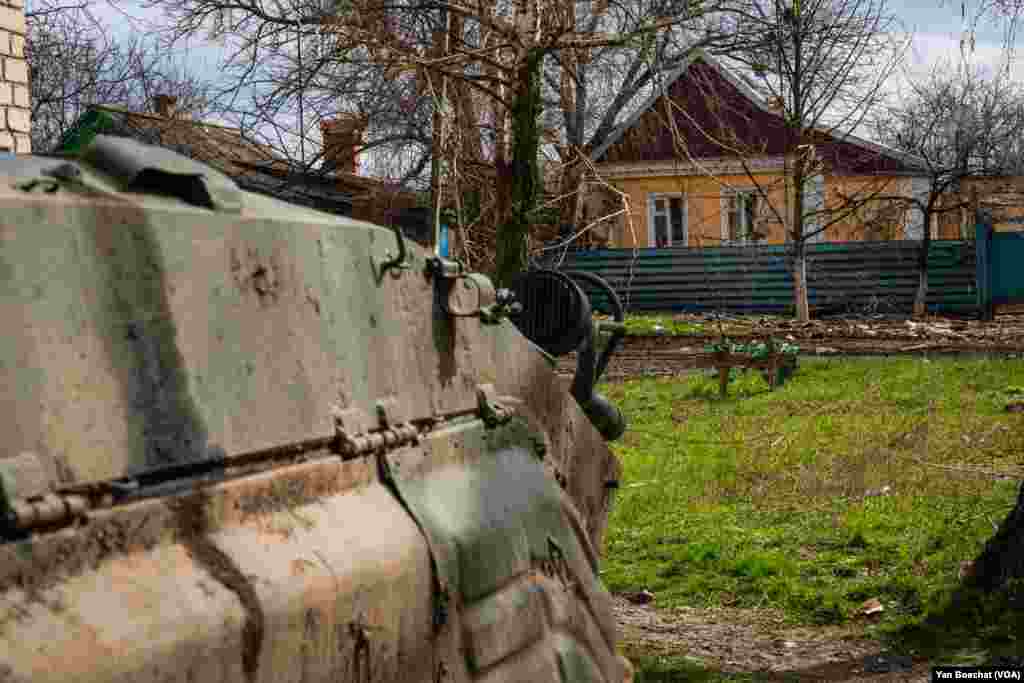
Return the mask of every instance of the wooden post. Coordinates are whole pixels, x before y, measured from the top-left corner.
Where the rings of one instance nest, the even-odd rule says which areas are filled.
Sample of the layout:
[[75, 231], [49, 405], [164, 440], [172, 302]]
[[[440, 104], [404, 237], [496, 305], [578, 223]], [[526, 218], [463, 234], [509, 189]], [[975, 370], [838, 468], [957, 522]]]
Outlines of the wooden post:
[[769, 387], [770, 391], [774, 391], [777, 382], [778, 370], [778, 355], [775, 348], [773, 339], [770, 336], [766, 344], [768, 353]]
[[717, 354], [719, 379], [719, 384], [720, 396], [722, 399], [726, 398], [730, 372], [731, 368], [729, 352], [720, 350]]

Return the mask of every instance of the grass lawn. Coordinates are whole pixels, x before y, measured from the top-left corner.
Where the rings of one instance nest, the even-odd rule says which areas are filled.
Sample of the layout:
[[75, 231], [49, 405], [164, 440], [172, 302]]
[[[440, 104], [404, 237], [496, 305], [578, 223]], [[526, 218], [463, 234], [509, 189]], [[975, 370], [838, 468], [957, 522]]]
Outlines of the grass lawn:
[[[1005, 412], [1006, 399], [1024, 386], [1024, 361], [994, 360], [802, 360], [795, 377], [774, 393], [754, 372], [733, 382], [726, 400], [717, 399], [717, 379], [698, 376], [685, 380], [647, 379], [604, 385], [602, 391], [624, 409], [631, 427], [615, 448], [624, 465], [623, 481], [611, 517], [602, 577], [612, 592], [646, 589], [655, 593], [657, 606], [779, 608], [794, 625], [862, 624], [873, 635], [908, 633], [927, 615], [943, 608], [957, 584], [961, 562], [973, 559], [1012, 506], [1024, 469], [1024, 414]], [[1017, 650], [1024, 648], [1007, 629], [983, 635]], [[879, 599], [885, 611], [869, 619], [860, 613], [868, 599]], [[645, 680], [676, 680], [650, 676]]]
[[673, 336], [695, 335], [704, 334], [709, 331], [708, 326], [702, 323], [698, 323], [676, 320], [672, 314], [666, 314], [638, 315], [632, 314], [625, 317], [626, 332], [631, 335], [650, 335], [661, 334]]

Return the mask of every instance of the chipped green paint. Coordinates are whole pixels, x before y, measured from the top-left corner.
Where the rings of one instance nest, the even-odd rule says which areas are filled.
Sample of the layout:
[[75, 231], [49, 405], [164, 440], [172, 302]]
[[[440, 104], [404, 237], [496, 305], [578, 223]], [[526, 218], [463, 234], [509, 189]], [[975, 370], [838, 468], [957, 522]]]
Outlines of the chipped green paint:
[[[563, 558], [582, 581], [593, 571], [579, 542], [564, 518], [560, 493], [555, 482], [547, 476], [534, 451], [536, 437], [518, 425], [493, 429], [502, 435], [497, 439], [479, 422], [430, 440], [424, 448], [430, 467], [425, 477], [421, 468], [413, 468], [414, 476], [404, 476], [401, 452], [388, 457], [392, 479], [403, 501], [427, 532], [444, 582], [470, 601], [484, 597], [512, 578], [526, 573], [544, 564]], [[440, 439], [451, 439], [443, 451], [434, 452], [431, 447]], [[441, 455], [455, 448], [457, 455]], [[596, 591], [595, 583], [583, 588]], [[501, 443], [501, 448], [493, 449], [491, 443]]]
[[[12, 495], [57, 491], [14, 501], [27, 525], [7, 527], [0, 548], [0, 623], [18, 623], [0, 636], [0, 666], [11, 680], [39, 683], [185, 680], [249, 683], [271, 680], [388, 682], [626, 680], [629, 666], [617, 657], [610, 599], [597, 578], [597, 553], [609, 506], [607, 482], [620, 479], [621, 467], [542, 355], [508, 322], [493, 324], [441, 314], [422, 248], [409, 243], [408, 270], [379, 277], [375, 269], [395, 248], [393, 232], [220, 186], [216, 197], [191, 194], [201, 186], [188, 179], [169, 195], [154, 194], [152, 163], [164, 174], [191, 176], [197, 168], [149, 151], [111, 164], [87, 150], [75, 161], [28, 157], [0, 161], [0, 320], [15, 321], [0, 338], [0, 419]], [[364, 425], [385, 447], [357, 454], [337, 453], [339, 414], [374, 414], [380, 404], [399, 425]], [[490, 429], [483, 423], [477, 388], [487, 384], [527, 414]], [[9, 455], [30, 452], [42, 468], [19, 469]], [[43, 594], [61, 610], [40, 609], [34, 598]], [[70, 515], [41, 520], [39, 509]], [[34, 182], [54, 193], [23, 191]], [[593, 657], [598, 676], [579, 653]]]

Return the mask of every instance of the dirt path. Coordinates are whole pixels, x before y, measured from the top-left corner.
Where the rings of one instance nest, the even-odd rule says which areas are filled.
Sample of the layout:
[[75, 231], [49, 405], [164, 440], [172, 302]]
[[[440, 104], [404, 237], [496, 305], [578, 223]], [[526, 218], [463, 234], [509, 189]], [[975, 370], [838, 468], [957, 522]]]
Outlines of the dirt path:
[[[1024, 357], [1024, 314], [1007, 314], [988, 322], [946, 319], [934, 317], [923, 320], [906, 320], [834, 319], [799, 323], [786, 319], [773, 318], [729, 320], [722, 330], [732, 342], [748, 342], [772, 338], [800, 346], [802, 356], [867, 356], [995, 355], [1005, 357]], [[720, 340], [706, 316], [679, 314], [673, 318], [686, 323], [700, 323], [706, 330], [704, 334], [627, 336], [610, 362], [604, 378], [609, 381], [655, 376], [679, 376], [695, 372], [706, 346]], [[576, 367], [575, 353], [559, 359], [559, 372], [572, 376]]]
[[980, 353], [985, 352], [1008, 353], [1024, 351], [1024, 311], [1000, 315], [990, 321], [954, 319], [935, 316], [914, 320], [871, 317], [817, 319], [802, 323], [788, 318], [768, 317], [728, 317], [719, 323], [710, 315], [677, 314], [673, 316], [674, 323], [688, 325], [696, 332], [682, 336], [660, 335], [632, 338], [637, 348], [677, 348], [689, 340], [694, 346], [717, 339], [723, 333], [734, 341], [771, 337], [797, 344], [804, 352], [817, 353], [819, 347], [837, 352], [870, 353], [903, 353], [928, 351]]
[[930, 681], [930, 664], [926, 661], [913, 661], [887, 656], [877, 642], [858, 637], [852, 631], [833, 628], [786, 628], [780, 614], [769, 611], [726, 609], [657, 609], [651, 605], [637, 606], [615, 595], [615, 608], [626, 652], [633, 653], [685, 655], [704, 668], [731, 673], [763, 673], [762, 680], [781, 681], [820, 681], [889, 683]]

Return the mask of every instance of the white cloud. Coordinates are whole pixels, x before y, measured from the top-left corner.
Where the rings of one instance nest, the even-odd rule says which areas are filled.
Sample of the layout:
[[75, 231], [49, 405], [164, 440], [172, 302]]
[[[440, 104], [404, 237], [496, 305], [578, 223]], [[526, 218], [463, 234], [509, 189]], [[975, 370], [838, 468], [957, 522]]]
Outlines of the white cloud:
[[964, 65], [971, 69], [980, 69], [990, 75], [1005, 67], [1009, 61], [1010, 74], [1016, 80], [1024, 80], [1024, 67], [1018, 55], [1008, 54], [1001, 43], [990, 40], [975, 40], [973, 48], [966, 44], [962, 50], [959, 33], [920, 32], [913, 35], [911, 48], [906, 56], [905, 70], [907, 77], [923, 77], [937, 67], [959, 68]]
[[141, 2], [126, 0], [116, 0], [112, 2], [96, 2], [90, 3], [89, 11], [106, 26], [110, 29], [111, 33], [118, 38], [128, 38], [143, 37], [154, 34], [165, 22], [163, 10], [155, 7], [145, 7]]

